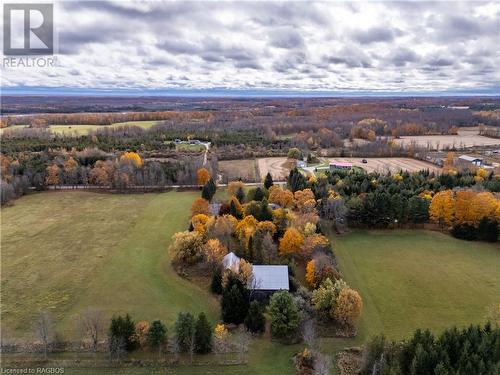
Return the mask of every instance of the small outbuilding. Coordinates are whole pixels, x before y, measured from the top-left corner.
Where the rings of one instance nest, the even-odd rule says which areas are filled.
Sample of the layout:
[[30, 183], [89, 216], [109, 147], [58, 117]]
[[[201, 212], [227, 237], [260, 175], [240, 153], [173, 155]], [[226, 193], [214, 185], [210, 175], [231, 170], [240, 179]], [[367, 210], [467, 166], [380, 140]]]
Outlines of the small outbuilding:
[[223, 257], [222, 263], [224, 268], [226, 269], [230, 269], [235, 272], [238, 272], [239, 270], [240, 258], [237, 256], [232, 252], [230, 252]]

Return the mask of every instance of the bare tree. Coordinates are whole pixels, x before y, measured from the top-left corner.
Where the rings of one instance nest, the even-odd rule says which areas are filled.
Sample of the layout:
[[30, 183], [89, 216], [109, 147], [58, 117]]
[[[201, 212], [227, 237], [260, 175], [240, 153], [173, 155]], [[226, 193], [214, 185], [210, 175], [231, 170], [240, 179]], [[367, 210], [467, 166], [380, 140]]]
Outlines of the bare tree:
[[109, 338], [108, 346], [108, 350], [109, 356], [111, 361], [115, 360], [119, 362], [121, 360], [122, 356], [125, 352], [125, 343], [123, 337], [120, 337], [111, 335]]
[[329, 375], [330, 373], [331, 365], [331, 361], [329, 357], [325, 355], [318, 353], [317, 353], [315, 357], [314, 364], [314, 375]]
[[237, 337], [236, 342], [237, 349], [239, 354], [239, 358], [240, 362], [243, 362], [245, 354], [248, 350], [248, 346], [250, 338], [247, 332], [243, 329], [241, 329]]
[[79, 319], [83, 335], [89, 339], [91, 344], [92, 351], [96, 353], [98, 345], [99, 338], [103, 330], [103, 316], [102, 311], [95, 309], [88, 309], [79, 315]]
[[41, 342], [43, 346], [44, 354], [44, 358], [47, 359], [50, 344], [53, 337], [52, 320], [48, 312], [41, 312], [38, 316], [35, 325], [37, 335]]
[[191, 365], [193, 362], [193, 356], [195, 348], [195, 330], [193, 329], [192, 333], [189, 337], [189, 343], [188, 341], [189, 346], [190, 362]]
[[316, 351], [318, 346], [317, 337], [316, 327], [316, 323], [314, 319], [308, 319], [303, 321], [302, 328], [302, 337], [304, 342], [306, 346], [307, 347], [314, 351]]

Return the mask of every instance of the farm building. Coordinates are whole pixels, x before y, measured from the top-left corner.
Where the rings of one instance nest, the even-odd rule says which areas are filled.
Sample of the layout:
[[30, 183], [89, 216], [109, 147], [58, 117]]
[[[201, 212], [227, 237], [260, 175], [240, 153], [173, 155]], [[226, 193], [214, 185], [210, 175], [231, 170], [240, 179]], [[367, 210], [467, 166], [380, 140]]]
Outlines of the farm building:
[[239, 270], [240, 258], [237, 256], [232, 252], [229, 253], [223, 257], [222, 263], [224, 268], [233, 270], [234, 272], [238, 272]]
[[289, 290], [288, 266], [284, 265], [253, 265], [253, 281], [251, 287], [255, 290], [263, 292], [272, 292], [280, 290]]
[[465, 166], [471, 164], [478, 167], [482, 165], [483, 164], [483, 160], [480, 158], [475, 157], [466, 155], [461, 155], [460, 157], [459, 155], [458, 162], [461, 164]]
[[352, 165], [351, 163], [343, 162], [338, 162], [334, 161], [329, 164], [330, 170], [348, 170], [352, 169]]
[[[289, 290], [289, 283], [288, 266], [282, 265], [253, 265], [253, 277], [251, 282], [247, 287], [260, 295], [264, 297], [278, 290]], [[226, 269], [230, 269], [237, 273], [239, 269], [240, 258], [232, 252], [224, 257], [222, 261], [223, 267]]]

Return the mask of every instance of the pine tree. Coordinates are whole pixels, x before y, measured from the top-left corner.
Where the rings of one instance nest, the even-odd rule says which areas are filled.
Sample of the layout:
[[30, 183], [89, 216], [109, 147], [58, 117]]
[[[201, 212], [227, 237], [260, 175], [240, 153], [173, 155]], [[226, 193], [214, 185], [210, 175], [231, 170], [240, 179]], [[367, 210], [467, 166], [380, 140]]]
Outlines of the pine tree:
[[211, 292], [218, 295], [222, 294], [222, 271], [221, 267], [216, 267], [212, 275], [211, 284], [210, 289], [211, 287]]
[[201, 354], [205, 354], [211, 352], [212, 348], [212, 329], [204, 313], [200, 313], [197, 320], [195, 330], [195, 352]]
[[254, 199], [256, 201], [262, 201], [262, 200], [264, 197], [265, 196], [263, 191], [261, 187], [257, 187], [254, 192], [253, 200]]
[[268, 172], [265, 178], [264, 182], [264, 186], [268, 191], [270, 187], [273, 186], [273, 179], [270, 173]]
[[236, 193], [236, 197], [240, 203], [243, 203], [245, 198], [245, 194], [243, 188], [241, 187], [239, 187]]
[[125, 351], [131, 351], [137, 348], [137, 343], [134, 339], [135, 330], [135, 326], [134, 322], [128, 314], [124, 317], [120, 316], [116, 317], [113, 317], [111, 321], [110, 332], [111, 341], [117, 342], [118, 341], [123, 342]]
[[265, 318], [263, 314], [264, 310], [262, 306], [259, 302], [254, 300], [250, 304], [249, 310], [244, 322], [246, 328], [252, 332], [263, 332], [265, 327]]
[[152, 348], [157, 348], [160, 355], [163, 345], [165, 344], [167, 336], [167, 328], [160, 320], [156, 320], [151, 323], [151, 325], [147, 334], [147, 339], [148, 345]]
[[230, 323], [239, 324], [243, 322], [247, 314], [249, 306], [249, 298], [248, 291], [241, 281], [234, 276], [230, 276], [222, 295], [221, 306], [222, 318], [225, 323]]
[[181, 352], [189, 352], [191, 347], [192, 342], [195, 332], [195, 320], [193, 316], [189, 313], [185, 313], [181, 312], [178, 317], [175, 327], [176, 338], [178, 346]]

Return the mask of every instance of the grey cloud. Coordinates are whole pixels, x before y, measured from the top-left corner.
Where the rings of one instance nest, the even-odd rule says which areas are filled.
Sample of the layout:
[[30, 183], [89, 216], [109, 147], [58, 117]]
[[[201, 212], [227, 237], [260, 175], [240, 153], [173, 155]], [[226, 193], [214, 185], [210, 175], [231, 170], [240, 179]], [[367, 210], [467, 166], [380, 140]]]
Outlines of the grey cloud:
[[272, 31], [270, 39], [271, 39], [270, 44], [272, 46], [280, 48], [289, 49], [301, 47], [304, 45], [304, 41], [301, 35], [294, 29], [287, 28], [285, 29], [278, 29]]
[[381, 26], [379, 27], [375, 27], [365, 30], [357, 30], [352, 32], [353, 39], [362, 44], [370, 44], [376, 42], [390, 42], [394, 40], [396, 33], [394, 30], [390, 29], [386, 26]]
[[404, 66], [408, 63], [419, 61], [420, 57], [413, 51], [407, 48], [402, 47], [396, 50], [392, 52], [389, 58], [393, 65], [400, 67]]

